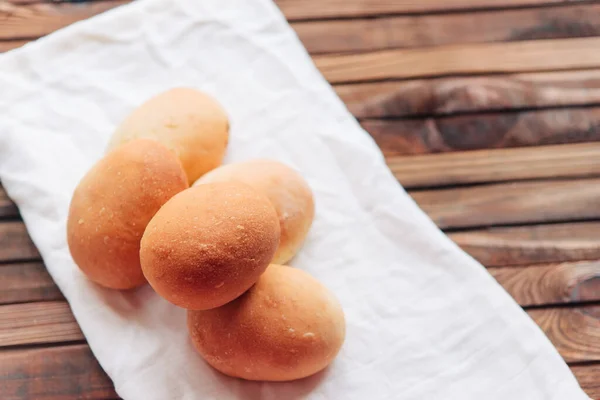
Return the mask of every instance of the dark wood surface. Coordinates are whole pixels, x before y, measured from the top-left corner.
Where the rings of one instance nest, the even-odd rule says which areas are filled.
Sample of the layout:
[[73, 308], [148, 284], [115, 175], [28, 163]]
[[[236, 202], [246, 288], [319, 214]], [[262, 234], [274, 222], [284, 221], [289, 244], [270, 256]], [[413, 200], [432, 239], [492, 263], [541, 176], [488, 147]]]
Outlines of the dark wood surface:
[[[543, 330], [567, 362], [585, 391], [594, 399], [600, 399], [600, 57], [600, 1], [537, 0], [276, 0], [316, 63], [348, 107], [381, 148], [391, 170], [417, 202], [460, 247], [480, 261]], [[48, 274], [14, 205], [0, 186], [0, 399], [117, 399], [112, 384], [94, 358], [64, 298]], [[129, 2], [118, 0], [103, 0], [77, 3], [43, 0], [0, 0], [0, 52], [13, 49], [62, 27]]]

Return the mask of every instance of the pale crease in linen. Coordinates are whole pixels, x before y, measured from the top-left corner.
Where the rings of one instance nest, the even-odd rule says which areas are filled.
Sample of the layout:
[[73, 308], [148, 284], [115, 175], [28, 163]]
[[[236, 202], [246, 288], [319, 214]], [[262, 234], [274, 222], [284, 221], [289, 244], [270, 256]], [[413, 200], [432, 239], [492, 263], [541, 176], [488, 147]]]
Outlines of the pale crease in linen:
[[[540, 330], [482, 267], [447, 239], [411, 200], [388, 170], [379, 149], [348, 112], [316, 68], [280, 12], [270, 0], [142, 0], [72, 26], [0, 57], [0, 180], [19, 207], [25, 223], [50, 272], [65, 295], [96, 357], [114, 382], [118, 394], [127, 400], [210, 399], [488, 399], [567, 400], [587, 399], [564, 362]], [[337, 360], [326, 372], [292, 383], [256, 383], [227, 378], [208, 367], [192, 349], [186, 333], [185, 312], [159, 298], [148, 286], [129, 294], [103, 289], [87, 281], [74, 265], [66, 246], [65, 223], [70, 197], [79, 179], [102, 154], [112, 130], [133, 108], [151, 96], [174, 86], [192, 86], [214, 95], [228, 110], [232, 123], [232, 139], [226, 162], [262, 157], [274, 157], [298, 169], [307, 178], [316, 195], [317, 217], [305, 247], [291, 264], [313, 274], [337, 294], [347, 314], [347, 340]]]

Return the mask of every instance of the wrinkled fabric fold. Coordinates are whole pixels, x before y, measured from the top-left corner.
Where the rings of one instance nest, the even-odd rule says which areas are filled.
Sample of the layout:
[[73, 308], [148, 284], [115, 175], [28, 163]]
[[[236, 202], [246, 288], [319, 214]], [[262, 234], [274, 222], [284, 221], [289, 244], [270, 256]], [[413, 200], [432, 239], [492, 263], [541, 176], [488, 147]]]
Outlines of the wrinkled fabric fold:
[[[271, 0], [141, 0], [71, 26], [0, 57], [0, 180], [19, 208], [24, 221], [51, 274], [65, 296], [93, 352], [124, 400], [211, 399], [509, 399], [587, 399], [565, 363], [538, 327], [480, 265], [449, 240], [414, 203], [390, 173], [376, 144], [352, 117], [313, 64], [291, 28]], [[316, 219], [303, 250], [290, 264], [309, 271], [338, 295], [347, 315], [347, 340], [338, 358], [326, 371], [304, 380], [285, 383], [247, 382], [226, 377], [208, 367], [192, 348], [186, 333], [185, 311], [167, 303], [146, 286], [135, 291], [120, 292], [103, 289], [89, 282], [74, 265], [67, 247], [65, 229], [69, 200], [78, 181], [101, 156], [112, 131], [135, 106], [161, 91], [177, 86], [192, 86], [215, 96], [230, 113], [232, 130], [227, 162], [263, 157], [276, 158], [302, 172], [316, 194]]]

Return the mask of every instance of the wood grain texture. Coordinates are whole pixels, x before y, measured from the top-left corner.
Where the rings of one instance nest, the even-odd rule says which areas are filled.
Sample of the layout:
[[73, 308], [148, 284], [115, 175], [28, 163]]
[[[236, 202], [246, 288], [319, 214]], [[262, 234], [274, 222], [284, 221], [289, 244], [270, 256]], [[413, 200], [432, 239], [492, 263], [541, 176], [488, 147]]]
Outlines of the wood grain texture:
[[27, 260], [38, 260], [41, 258], [36, 247], [31, 240], [23, 222], [19, 221], [4, 221], [0, 223], [0, 263]]
[[18, 349], [0, 352], [0, 392], [3, 400], [21, 400], [28, 399], [45, 400], [114, 399], [118, 397], [110, 380], [101, 368], [87, 345], [78, 345], [33, 349]]
[[16, 206], [8, 196], [4, 189], [0, 185], [0, 218], [13, 217], [18, 217], [18, 210]]
[[558, 263], [585, 260], [595, 260], [600, 259], [600, 222], [583, 222], [581, 223], [572, 223], [524, 226], [520, 227], [500, 227], [464, 232], [452, 233], [448, 236], [464, 250], [484, 265], [489, 267], [498, 266], [511, 266], [550, 263]]
[[[548, 63], [511, 48], [506, 61], [499, 57], [485, 61], [473, 56], [488, 57], [492, 47], [480, 48], [472, 43], [525, 41], [598, 35], [599, 5], [514, 10], [499, 14], [486, 13], [409, 16], [357, 21], [299, 22], [295, 27], [312, 52], [364, 51], [421, 46], [445, 46], [432, 53], [411, 54], [406, 64], [373, 52], [371, 60], [391, 65], [373, 65], [374, 75], [363, 75], [370, 79], [379, 79], [380, 70], [392, 71], [389, 77], [404, 79], [413, 59], [445, 63], [413, 72], [418, 77], [475, 72], [487, 61], [500, 64], [494, 72], [596, 67], [598, 55], [583, 55], [584, 48], [592, 54], [597, 44], [578, 45], [570, 49], [560, 43], [548, 50], [537, 46], [533, 53], [565, 58]], [[464, 112], [598, 104], [600, 99], [600, 70], [479, 77], [423, 79], [412, 81], [343, 85], [336, 89], [358, 118], [443, 115]], [[394, 126], [384, 137], [389, 154], [396, 155], [592, 141], [597, 140], [598, 108], [491, 114], [407, 121], [363, 121], [367, 124]], [[590, 143], [581, 145], [428, 155], [390, 158], [390, 166], [407, 187], [417, 187], [550, 178], [596, 177], [598, 172], [598, 144]], [[3, 350], [0, 355], [0, 397], [11, 399], [115, 399], [114, 389], [86, 345], [51, 348]], [[84, 339], [70, 311], [41, 263], [0, 265], [0, 304], [45, 301], [40, 303], [0, 305], [0, 347], [53, 343]], [[487, 218], [495, 224], [540, 222], [598, 217], [590, 211], [599, 192], [592, 188], [582, 189], [575, 180], [572, 186], [561, 186], [562, 181], [542, 189], [526, 185], [557, 182], [527, 182], [503, 196], [497, 192], [477, 192], [473, 201], [470, 195], [459, 195], [456, 214], [442, 208], [441, 201], [452, 201], [452, 196], [428, 202], [451, 228], [462, 211], [469, 226], [488, 225]], [[481, 230], [452, 234], [455, 241], [492, 265], [517, 264], [600, 258], [600, 223]], [[522, 305], [561, 304], [599, 300], [598, 262], [575, 263], [489, 269], [492, 274]], [[588, 362], [600, 358], [600, 312], [596, 306], [588, 307], [529, 310], [533, 318], [542, 326], [564, 357], [573, 362]], [[333, 3], [343, 16], [385, 13], [419, 13], [438, 9], [450, 10], [541, 5], [539, 0], [448, 1], [396, 2], [381, 0], [280, 0], [291, 8], [315, 2], [318, 18], [327, 17]], [[86, 16], [92, 5], [46, 4], [20, 7], [3, 16], [0, 5], [0, 39], [16, 33], [29, 37], [41, 36]], [[0, 262], [39, 257], [20, 222], [10, 222], [12, 231], [8, 232], [0, 222]], [[574, 367], [574, 372], [589, 395], [600, 397], [600, 368], [595, 364]], [[10, 200], [3, 205], [0, 191], [0, 216], [15, 218], [19, 214]], [[26, 42], [11, 40], [0, 42], [0, 51]], [[403, 123], [408, 139], [398, 139], [396, 128]], [[102, 1], [93, 6], [100, 7], [127, 1]], [[488, 206], [499, 210], [491, 217], [483, 216]], [[452, 48], [466, 48], [465, 60], [454, 60], [463, 53]], [[526, 69], [509, 65], [516, 61], [522, 62]], [[350, 68], [365, 68], [362, 60]], [[31, 0], [10, 0], [29, 4]], [[401, 5], [412, 9], [397, 11]], [[387, 6], [396, 11], [380, 11]], [[360, 76], [347, 81], [363, 81]]]
[[18, 48], [24, 45], [30, 41], [28, 40], [12, 40], [8, 41], [0, 41], [0, 53], [1, 53]]
[[600, 142], [556, 146], [543, 146], [523, 148], [482, 150], [409, 156], [394, 156], [386, 158], [386, 164], [405, 188], [434, 187], [466, 184], [541, 179], [596, 177], [600, 176]]
[[312, 19], [346, 17], [374, 16], [385, 14], [406, 14], [432, 12], [480, 9], [498, 9], [555, 4], [561, 4], [579, 1], [577, 0], [421, 0], [417, 1], [411, 0], [276, 0], [276, 2], [288, 20], [303, 19]]
[[593, 301], [600, 301], [600, 261], [593, 262], [565, 263], [561, 264], [518, 267], [488, 268], [488, 270], [494, 277], [521, 306], [579, 303]]
[[562, 356], [567, 362], [600, 361], [600, 306], [584, 306], [575, 308], [557, 308], [533, 310], [529, 310], [528, 313], [544, 332]]
[[4, 2], [0, 3], [0, 38], [5, 40], [14, 39], [36, 38], [40, 37], [78, 21], [88, 18], [128, 2], [119, 0], [106, 0], [104, 1], [96, 1], [83, 4], [72, 4], [68, 3], [50, 4], [43, 4], [17, 5]]
[[[596, 262], [572, 262], [571, 263], [544, 265], [528, 265], [520, 268], [514, 267], [499, 268], [490, 267], [489, 271], [496, 279], [516, 300], [522, 306], [549, 304], [562, 304], [592, 301], [600, 301], [600, 264]], [[59, 300], [64, 298], [41, 263], [7, 265], [0, 268], [0, 304], [20, 303]], [[529, 252], [538, 254], [534, 258], [547, 257], [549, 252], [540, 242], [553, 243], [552, 252], [557, 253], [559, 240], [551, 241], [546, 238], [539, 241], [530, 240]], [[471, 244], [476, 241], [474, 233], [462, 233], [457, 235], [470, 236], [466, 239], [453, 238], [459, 242], [468, 242], [475, 250], [474, 257], [480, 248]], [[515, 253], [512, 249], [498, 251], [505, 261], [507, 255]], [[513, 242], [522, 248], [528, 248], [520, 238]], [[492, 244], [487, 243], [490, 249], [488, 256], [496, 251]], [[596, 256], [600, 251], [600, 244], [598, 242]], [[479, 238], [485, 238], [484, 234], [480, 234]], [[494, 259], [497, 264], [503, 264]]]
[[362, 120], [362, 127], [369, 132], [386, 156], [407, 155], [500, 148], [505, 148], [600, 141], [600, 107], [498, 113], [489, 113], [420, 119], [398, 120]]
[[[578, 223], [520, 227], [516, 228], [496, 228], [456, 233], [451, 233], [450, 237], [467, 252], [488, 267], [508, 265], [517, 265], [543, 263], [552, 263], [600, 258], [600, 223]], [[499, 282], [513, 295], [521, 305], [529, 305], [549, 303], [561, 303], [600, 300], [600, 292], [595, 292], [600, 281], [593, 276], [598, 264], [573, 264], [542, 266], [527, 265], [525, 269], [509, 268], [489, 269]], [[55, 300], [62, 299], [62, 295], [41, 263], [27, 263], [23, 264], [11, 264], [0, 267], [0, 304]]]
[[543, 40], [497, 43], [453, 45], [413, 49], [385, 50], [366, 53], [343, 55], [318, 55], [313, 58], [317, 66], [328, 81], [336, 83], [390, 79], [398, 79], [450, 75], [528, 72], [594, 68], [600, 67], [600, 53], [594, 52], [600, 44], [600, 37], [586, 38]]
[[[460, 13], [391, 17], [368, 19], [315, 21], [291, 23], [310, 53], [332, 53], [370, 51], [389, 49], [447, 45], [453, 44], [497, 42], [598, 36], [600, 32], [600, 5], [576, 5], [575, 6], [509, 10], [501, 13], [495, 12]], [[68, 2], [13, 1], [0, 5], [0, 19], [4, 22], [0, 27], [0, 39], [38, 38], [68, 25], [129, 2], [128, 0], [106, 0], [75, 4]]]
[[430, 14], [411, 16], [386, 17], [374, 19], [353, 19], [302, 22], [291, 24], [310, 53], [332, 53], [372, 51], [399, 48], [407, 48], [470, 43], [502, 42], [526, 40], [549, 39], [597, 36], [600, 34], [600, 5], [576, 5], [575, 6], [509, 10], [501, 13], [494, 11], [471, 13]]
[[[3, 395], [3, 400], [21, 400], [28, 399], [45, 400], [114, 399], [118, 397], [110, 380], [102, 370], [86, 344], [46, 348], [4, 351], [0, 353], [0, 391]], [[600, 393], [600, 366], [597, 364], [572, 366], [571, 369], [585, 392], [593, 398], [597, 398]]]
[[42, 263], [23, 263], [21, 264], [12, 264], [0, 266], [0, 304], [20, 303], [58, 300], [63, 299], [62, 294], [48, 273], [45, 267]]
[[352, 113], [359, 119], [416, 116], [444, 115], [468, 112], [473, 112], [596, 104], [600, 103], [600, 70], [574, 71], [514, 74], [506, 75], [470, 77], [449, 77], [398, 81], [336, 85], [335, 90]]
[[[467, 252], [487, 266], [524, 265], [539, 263], [551, 263], [586, 260], [600, 258], [600, 222], [588, 222], [586, 223], [538, 225], [519, 227], [500, 227], [481, 230], [479, 229], [465, 232], [451, 233], [450, 237]], [[28, 237], [23, 222], [5, 222], [0, 224], [0, 232], [8, 226], [12, 226], [11, 231], [20, 233], [21, 238], [14, 241], [15, 245], [8, 245], [0, 234], [0, 252], [4, 252], [5, 256], [1, 261], [8, 262], [12, 259], [24, 259], [37, 253], [32, 253], [33, 245]], [[8, 275], [11, 269], [0, 267], [0, 280], [5, 279], [9, 280]], [[39, 281], [31, 281], [32, 286], [38, 285], [44, 287], [46, 284], [43, 279]], [[18, 301], [28, 301], [24, 299]]]
[[[83, 336], [76, 323], [66, 302], [46, 302], [0, 306], [0, 347], [29, 344], [48, 343], [82, 340]], [[565, 359], [570, 362], [597, 361], [600, 356], [600, 306], [583, 306], [570, 308], [553, 308], [528, 310], [529, 314], [549, 337]]]
[[598, 400], [600, 397], [600, 364], [589, 364], [591, 365], [572, 366], [571, 369], [573, 373], [577, 379], [580, 385], [590, 398]]
[[76, 322], [67, 303], [63, 301], [51, 301], [37, 303], [17, 304], [0, 306], [0, 347], [28, 344], [51, 343], [59, 343], [84, 339], [83, 335]]
[[504, 183], [473, 187], [420, 191], [411, 193], [412, 197], [419, 205], [436, 223], [442, 229], [500, 225], [544, 223], [600, 218], [600, 179], [582, 179], [580, 180], [568, 180]]
[[[578, 262], [570, 263], [543, 265], [529, 265], [521, 268], [513, 267], [490, 267], [489, 271], [520, 305], [525, 306], [549, 304], [565, 304], [575, 302], [600, 301], [600, 262]], [[62, 295], [41, 263], [5, 265], [0, 270], [0, 304], [63, 300]]]

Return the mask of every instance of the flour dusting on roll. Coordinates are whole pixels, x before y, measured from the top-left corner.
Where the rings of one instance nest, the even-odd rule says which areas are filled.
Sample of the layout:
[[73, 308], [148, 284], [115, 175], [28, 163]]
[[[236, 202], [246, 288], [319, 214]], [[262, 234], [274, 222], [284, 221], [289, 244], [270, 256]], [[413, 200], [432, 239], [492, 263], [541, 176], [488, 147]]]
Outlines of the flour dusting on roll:
[[220, 306], [236, 298], [253, 285], [267, 267], [277, 248], [280, 236], [280, 230], [276, 212], [267, 197], [244, 184], [233, 182], [209, 184], [193, 187], [175, 196], [163, 206], [148, 225], [142, 240], [140, 255], [144, 274], [155, 291], [169, 301], [181, 307], [191, 309], [207, 309]]
[[109, 149], [114, 149], [120, 145], [136, 138], [148, 138], [156, 140], [162, 143], [170, 149], [179, 157], [190, 183], [196, 180], [205, 173], [217, 167], [222, 163], [229, 137], [229, 122], [227, 114], [220, 104], [212, 97], [200, 91], [189, 88], [174, 88], [152, 98], [134, 110], [117, 129], [110, 141]]
[[206, 174], [197, 181], [194, 186], [201, 184], [213, 182], [238, 181], [249, 185], [267, 196], [271, 201], [277, 212], [280, 223], [281, 233], [280, 244], [272, 262], [276, 264], [285, 264], [299, 251], [308, 233], [314, 218], [315, 208], [313, 194], [307, 182], [298, 172], [278, 161], [260, 159], [224, 165]]
[[271, 265], [254, 286], [235, 300], [219, 308], [203, 311], [188, 311], [188, 330], [193, 343], [200, 355], [212, 366], [224, 374], [249, 380], [274, 381], [285, 381], [304, 378], [322, 370], [332, 362], [340, 350], [345, 338], [345, 320], [343, 311], [338, 301], [331, 292], [314, 278], [304, 271], [286, 266]]
[[91, 280], [103, 286], [116, 289], [129, 289], [146, 283], [141, 269], [139, 257], [140, 243], [146, 225], [163, 204], [173, 196], [189, 187], [187, 179], [180, 163], [173, 153], [160, 143], [140, 138], [116, 149], [97, 162], [78, 184], [71, 200], [67, 224], [68, 245], [74, 261]]

